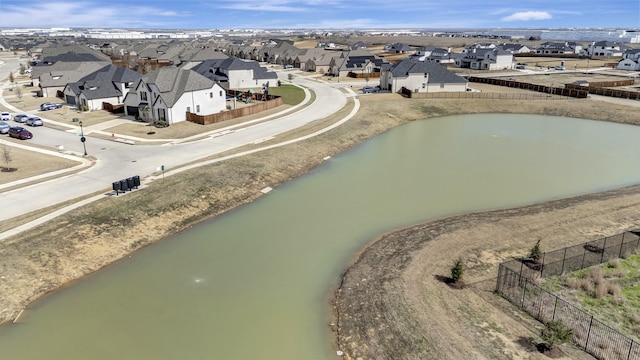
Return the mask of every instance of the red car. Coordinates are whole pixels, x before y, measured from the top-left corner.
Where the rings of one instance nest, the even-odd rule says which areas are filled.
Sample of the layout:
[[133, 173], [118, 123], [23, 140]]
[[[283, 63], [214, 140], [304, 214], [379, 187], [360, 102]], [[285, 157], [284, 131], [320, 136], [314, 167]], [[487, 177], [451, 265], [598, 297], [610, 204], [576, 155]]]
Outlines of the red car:
[[30, 139], [33, 137], [33, 134], [29, 131], [21, 127], [11, 127], [8, 132], [9, 136], [15, 138], [23, 140]]

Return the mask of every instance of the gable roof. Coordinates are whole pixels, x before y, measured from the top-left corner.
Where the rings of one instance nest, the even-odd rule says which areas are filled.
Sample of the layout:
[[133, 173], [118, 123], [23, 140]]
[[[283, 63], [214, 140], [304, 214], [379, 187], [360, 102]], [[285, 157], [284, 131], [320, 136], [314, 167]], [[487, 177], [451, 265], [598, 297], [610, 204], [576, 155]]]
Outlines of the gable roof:
[[80, 79], [79, 81], [67, 84], [67, 87], [73, 91], [77, 95], [82, 94], [88, 99], [95, 99], [122, 96], [122, 92], [120, 88], [117, 84], [124, 84], [136, 82], [142, 77], [140, 74], [130, 69], [113, 65], [108, 65]]
[[159, 95], [164, 101], [168, 107], [172, 107], [185, 92], [191, 92], [201, 90], [209, 89], [216, 85], [214, 81], [192, 70], [171, 66], [167, 66], [148, 74], [144, 79], [145, 83], [149, 85], [154, 84], [160, 93]]
[[412, 74], [429, 74], [427, 83], [466, 83], [467, 81], [465, 78], [455, 74], [448, 70], [445, 66], [438, 64], [429, 62], [417, 61], [413, 61], [409, 59], [406, 59], [392, 66], [388, 69], [394, 77], [406, 77]]

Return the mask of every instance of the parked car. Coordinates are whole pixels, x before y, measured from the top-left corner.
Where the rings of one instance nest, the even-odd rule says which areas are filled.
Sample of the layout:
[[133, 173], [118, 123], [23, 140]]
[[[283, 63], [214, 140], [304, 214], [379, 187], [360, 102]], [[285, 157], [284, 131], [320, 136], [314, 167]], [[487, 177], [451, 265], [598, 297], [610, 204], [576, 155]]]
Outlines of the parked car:
[[8, 121], [12, 118], [11, 117], [10, 113], [6, 112], [1, 112], [0, 115], [0, 121]]
[[7, 123], [3, 121], [0, 121], [0, 134], [7, 134], [11, 126]]
[[29, 116], [25, 114], [17, 114], [15, 115], [14, 115], [13, 119], [15, 122], [22, 123], [26, 122], [26, 120]]
[[40, 105], [40, 110], [42, 111], [46, 111], [56, 109], [58, 109], [62, 107], [62, 104], [58, 103], [45, 102]]
[[21, 127], [11, 127], [8, 132], [9, 136], [15, 138], [23, 140], [30, 139], [33, 137], [33, 134], [29, 131]]
[[363, 93], [376, 93], [380, 91], [380, 88], [377, 86], [366, 86], [364, 87], [363, 88]]
[[289, 69], [293, 69], [294, 67], [293, 65], [289, 64], [288, 64], [284, 66], [284, 69], [289, 70]]
[[563, 66], [555, 66], [555, 70], [565, 70], [565, 67]]
[[37, 117], [28, 117], [25, 123], [30, 126], [43, 126], [43, 121], [41, 118]]

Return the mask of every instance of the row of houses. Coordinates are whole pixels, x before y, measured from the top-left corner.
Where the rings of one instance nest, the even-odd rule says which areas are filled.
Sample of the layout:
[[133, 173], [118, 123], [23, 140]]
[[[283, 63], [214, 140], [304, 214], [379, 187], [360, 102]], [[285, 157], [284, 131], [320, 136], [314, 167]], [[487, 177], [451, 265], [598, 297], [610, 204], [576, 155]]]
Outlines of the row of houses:
[[185, 121], [187, 112], [201, 115], [214, 114], [225, 110], [227, 98], [226, 94], [228, 89], [245, 89], [259, 87], [265, 88], [278, 86], [277, 75], [254, 61], [247, 61], [225, 55], [200, 61], [194, 56], [178, 64], [169, 64], [143, 75], [126, 67], [114, 65], [109, 57], [98, 51], [82, 46], [73, 45], [45, 48], [38, 63], [32, 66], [31, 74], [34, 85], [39, 86], [42, 96], [52, 97], [59, 96], [67, 103], [84, 110], [96, 110], [103, 109], [103, 104], [123, 106], [126, 114], [147, 121], [168, 124]]

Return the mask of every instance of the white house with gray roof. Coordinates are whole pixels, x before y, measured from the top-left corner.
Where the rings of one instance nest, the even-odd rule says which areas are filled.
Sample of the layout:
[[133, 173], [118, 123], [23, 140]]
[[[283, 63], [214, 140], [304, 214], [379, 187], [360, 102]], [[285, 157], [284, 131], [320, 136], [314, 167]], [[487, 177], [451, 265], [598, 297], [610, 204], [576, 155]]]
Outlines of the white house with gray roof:
[[112, 105], [123, 104], [124, 98], [129, 91], [142, 76], [138, 73], [130, 69], [113, 65], [108, 65], [84, 77], [77, 82], [68, 83], [63, 90], [64, 100], [71, 105], [85, 106], [90, 110], [101, 110], [103, 101]]
[[475, 69], [478, 70], [497, 70], [512, 69], [514, 65], [514, 58], [512, 53], [495, 48], [477, 48], [473, 47], [465, 50], [461, 56], [455, 58], [455, 67]]
[[224, 59], [210, 59], [203, 62], [192, 67], [193, 70], [204, 76], [220, 83], [221, 86], [226, 89], [245, 89], [265, 86], [272, 87], [277, 87], [277, 74], [268, 70], [260, 65], [257, 61], [249, 60], [244, 60], [234, 56]]
[[403, 87], [408, 89], [413, 92], [449, 92], [466, 91], [468, 82], [465, 78], [457, 75], [451, 72], [443, 65], [433, 62], [415, 61], [410, 59], [406, 59], [396, 64], [386, 64], [381, 68], [380, 84], [380, 88], [388, 90], [392, 92], [399, 92]]
[[167, 66], [151, 73], [139, 80], [134, 87], [126, 96], [124, 102], [126, 115], [135, 116], [145, 121], [157, 123], [173, 124], [185, 121], [187, 112], [203, 115], [218, 113], [226, 109], [226, 92], [217, 82], [194, 71], [183, 67]]

